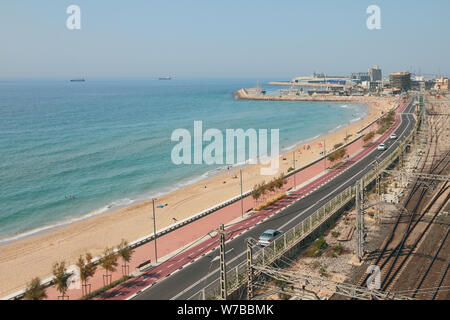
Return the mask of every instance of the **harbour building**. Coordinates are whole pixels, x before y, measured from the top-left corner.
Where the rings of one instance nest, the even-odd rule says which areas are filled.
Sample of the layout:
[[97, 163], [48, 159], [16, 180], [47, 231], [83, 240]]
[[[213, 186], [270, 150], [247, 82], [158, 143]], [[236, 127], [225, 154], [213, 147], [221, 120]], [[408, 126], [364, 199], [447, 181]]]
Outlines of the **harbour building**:
[[368, 71], [370, 77], [370, 81], [374, 82], [381, 81], [382, 79], [382, 72], [378, 65], [373, 66], [375, 67], [369, 69], [369, 73]]
[[439, 90], [440, 91], [448, 91], [449, 89], [449, 79], [447, 77], [443, 77], [441, 78], [437, 78], [435, 84], [435, 89]]
[[357, 83], [361, 83], [365, 81], [370, 81], [370, 76], [368, 72], [359, 72], [357, 73], [352, 73], [350, 76], [351, 80], [352, 80]]
[[335, 85], [345, 85], [348, 79], [348, 78], [341, 76], [331, 76], [321, 73], [315, 73], [312, 76], [308, 77], [297, 77], [291, 80], [292, 83], [302, 84], [306, 85], [311, 84]]
[[396, 72], [391, 74], [390, 74], [389, 78], [391, 87], [399, 89], [404, 91], [408, 91], [410, 89], [411, 85], [411, 73], [407, 72]]

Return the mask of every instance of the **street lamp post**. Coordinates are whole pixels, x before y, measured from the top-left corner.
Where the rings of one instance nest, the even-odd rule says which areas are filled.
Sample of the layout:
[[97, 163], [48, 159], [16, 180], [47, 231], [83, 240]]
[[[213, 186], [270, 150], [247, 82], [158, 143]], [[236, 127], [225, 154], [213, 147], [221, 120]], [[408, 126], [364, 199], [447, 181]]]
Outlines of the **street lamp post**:
[[243, 218], [244, 209], [243, 208], [243, 175], [242, 168], [240, 168], [240, 185], [241, 201], [241, 217]]
[[156, 198], [152, 198], [153, 212], [154, 231], [154, 241], [155, 259], [156, 264], [157, 262], [157, 245], [156, 226], [155, 209], [155, 200], [157, 200]]
[[295, 165], [295, 149], [293, 152], [293, 161], [294, 177], [294, 189], [296, 186], [296, 180]]

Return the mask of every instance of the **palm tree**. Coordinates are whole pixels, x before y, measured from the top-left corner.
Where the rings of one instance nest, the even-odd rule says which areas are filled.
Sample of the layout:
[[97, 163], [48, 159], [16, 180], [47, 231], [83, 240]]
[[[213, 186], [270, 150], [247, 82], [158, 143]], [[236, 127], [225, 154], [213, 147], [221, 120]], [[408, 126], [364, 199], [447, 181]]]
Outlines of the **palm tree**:
[[108, 285], [108, 277], [112, 277], [112, 275], [108, 275], [108, 271], [112, 273], [112, 272], [116, 271], [116, 268], [118, 264], [117, 261], [118, 258], [117, 253], [115, 253], [113, 248], [105, 248], [103, 256], [100, 263], [102, 267], [105, 271], [105, 274], [103, 278], [104, 285]]
[[95, 272], [97, 268], [93, 262], [92, 254], [88, 253], [85, 255], [85, 259], [81, 254], [76, 264], [79, 269], [80, 273], [80, 279], [82, 283], [82, 295], [84, 296], [88, 294], [87, 290], [88, 284], [88, 279], [94, 276]]
[[27, 288], [24, 295], [24, 299], [27, 300], [42, 300], [46, 298], [47, 298], [46, 290], [45, 289], [43, 285], [41, 285], [41, 281], [40, 278], [36, 277], [31, 280], [31, 281], [27, 286]]
[[64, 261], [59, 263], [58, 262], [53, 265], [53, 269], [54, 283], [55, 281], [57, 291], [61, 293], [61, 297], [63, 301], [68, 288], [69, 284], [68, 285], [68, 280], [72, 275], [72, 273], [67, 272], [67, 269]]
[[127, 263], [129, 263], [131, 259], [133, 252], [132, 248], [129, 246], [127, 241], [123, 239], [122, 240], [118, 247], [117, 246], [118, 251], [117, 253], [121, 258], [123, 262], [122, 269], [122, 273], [124, 276], [128, 274], [127, 269]]

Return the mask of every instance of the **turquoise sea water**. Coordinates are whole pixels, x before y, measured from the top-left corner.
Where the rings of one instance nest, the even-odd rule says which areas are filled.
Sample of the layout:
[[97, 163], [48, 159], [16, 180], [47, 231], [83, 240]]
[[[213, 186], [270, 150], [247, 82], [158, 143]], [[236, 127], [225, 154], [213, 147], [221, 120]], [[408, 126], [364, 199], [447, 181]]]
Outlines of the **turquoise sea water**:
[[0, 243], [63, 223], [103, 212], [113, 208], [171, 191], [213, 174], [222, 166], [194, 165], [175, 166], [171, 160], [171, 151], [176, 143], [171, 141], [171, 132], [178, 128], [185, 128], [192, 132], [194, 120], [203, 120], [203, 129], [216, 128], [225, 133], [225, 129], [280, 129], [280, 144], [286, 149], [303, 140], [315, 137], [363, 117], [366, 113], [366, 106], [360, 104], [340, 103], [240, 101], [234, 99], [233, 92], [243, 87], [254, 87], [257, 79], [174, 79], [170, 81], [146, 80], [89, 80], [83, 83], [70, 82], [66, 80], [0, 80], [0, 238]]

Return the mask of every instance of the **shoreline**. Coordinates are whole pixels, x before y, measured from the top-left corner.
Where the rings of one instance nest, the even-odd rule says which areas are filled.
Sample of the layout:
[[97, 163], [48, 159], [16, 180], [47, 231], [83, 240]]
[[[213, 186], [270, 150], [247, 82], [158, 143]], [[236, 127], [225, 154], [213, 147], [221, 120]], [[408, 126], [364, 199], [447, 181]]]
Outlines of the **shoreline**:
[[[31, 237], [37, 236], [56, 231], [61, 228], [75, 224], [79, 222], [110, 213], [123, 208], [139, 204], [139, 203], [149, 201], [153, 198], [158, 198], [177, 191], [194, 184], [207, 180], [227, 171], [227, 167], [233, 170], [250, 166], [247, 159], [245, 163], [239, 163], [228, 166], [226, 165], [208, 170], [200, 174], [178, 181], [173, 182], [172, 185], [165, 187], [169, 190], [160, 192], [154, 191], [150, 191], [131, 199], [127, 199], [128, 203], [113, 205], [124, 199], [118, 199], [104, 206], [86, 213], [79, 216], [66, 218], [60, 221], [48, 224], [18, 233], [0, 236], [0, 247]], [[311, 142], [317, 139], [325, 137], [334, 133], [347, 126], [344, 123], [334, 128], [321, 133], [317, 135], [296, 141], [282, 150], [280, 150], [280, 156], [288, 153], [292, 150], [303, 144]], [[352, 124], [362, 120], [369, 115], [369, 105], [364, 102], [366, 109], [366, 114], [360, 118], [350, 120], [348, 123]], [[355, 101], [348, 101], [355, 103]]]
[[[67, 218], [64, 220], [25, 231], [0, 237], [0, 247], [7, 245], [20, 240], [53, 232], [61, 228], [86, 220], [96, 217], [101, 216], [120, 209], [138, 204], [142, 202], [150, 201], [154, 197], [158, 197], [165, 196], [189, 186], [209, 179], [214, 177], [217, 175], [227, 171], [227, 165], [224, 166], [208, 170], [198, 175], [179, 181], [173, 183], [173, 185], [179, 185], [179, 187], [174, 186], [166, 187], [170, 190], [158, 193], [148, 192], [144, 194], [152, 194], [152, 196], [146, 196], [142, 195], [138, 196], [134, 199], [128, 199], [130, 203], [115, 205], [109, 204], [89, 212], [78, 217]], [[340, 125], [337, 127], [329, 130], [318, 135], [300, 140], [287, 147], [280, 151], [280, 156], [284, 155], [301, 145], [332, 134], [345, 127], [345, 125]], [[232, 170], [251, 166], [248, 159], [245, 163], [230, 165]], [[365, 116], [351, 123], [355, 123], [361, 120], [369, 114], [366, 114]], [[113, 203], [122, 200], [120, 199], [111, 202]]]
[[[95, 256], [99, 255], [105, 246], [117, 245], [122, 237], [131, 242], [148, 234], [153, 230], [153, 224], [150, 218], [151, 212], [151, 199], [145, 199], [119, 208], [113, 208], [105, 212], [37, 233], [15, 240], [0, 245], [4, 249], [0, 257], [0, 274], [6, 275], [0, 277], [0, 296], [16, 291], [34, 276], [46, 277], [49, 273], [51, 264], [58, 260], [65, 260], [72, 264], [77, 256], [88, 251]], [[212, 169], [219, 171], [211, 176], [206, 175], [209, 171], [202, 174], [204, 178], [161, 196], [160, 203], [168, 202], [170, 207], [157, 210], [157, 230], [169, 225], [173, 216], [178, 220], [184, 217], [188, 217], [202, 211], [198, 207], [209, 208], [239, 193], [235, 180], [230, 179], [229, 174], [242, 166], [244, 173], [244, 190], [250, 190], [257, 181], [266, 180], [254, 175], [255, 171], [259, 169], [260, 164], [241, 164], [233, 167], [229, 170]], [[280, 153], [280, 157], [292, 152], [296, 152], [296, 168], [312, 162], [320, 156], [319, 152], [315, 152], [316, 142], [324, 140], [338, 141], [343, 132], [355, 132], [366, 124], [372, 122], [381, 109], [387, 111], [393, 103], [393, 99], [385, 99], [381, 101], [377, 98], [370, 97], [371, 102], [366, 99], [353, 100], [349, 101], [367, 104], [367, 114], [360, 120], [325, 132], [320, 135], [296, 142]], [[297, 160], [297, 150], [303, 145], [313, 145], [310, 154], [305, 154], [304, 159]], [[291, 162], [280, 158], [280, 168], [284, 173]], [[39, 266], [32, 273], [27, 266], [38, 261]], [[213, 186], [213, 190], [204, 191], [202, 185]], [[375, 106], [373, 102], [378, 102], [382, 105], [387, 104], [389, 106]], [[354, 133], [351, 141], [358, 136]], [[178, 207], [184, 209], [180, 214]], [[334, 142], [327, 143], [330, 147]], [[114, 233], [120, 231], [120, 236]], [[16, 266], [17, 270], [10, 270]], [[6, 278], [8, 283], [3, 283]]]

